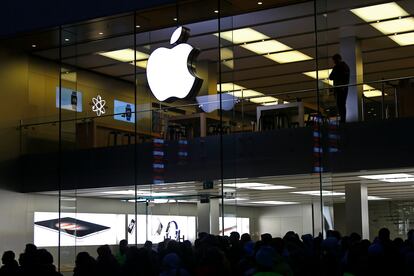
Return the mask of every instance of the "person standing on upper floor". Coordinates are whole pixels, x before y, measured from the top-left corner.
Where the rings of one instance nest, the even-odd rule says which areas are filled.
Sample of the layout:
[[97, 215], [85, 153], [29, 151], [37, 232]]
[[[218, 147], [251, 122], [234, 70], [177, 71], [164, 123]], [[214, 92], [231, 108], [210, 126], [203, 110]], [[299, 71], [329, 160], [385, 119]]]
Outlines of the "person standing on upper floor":
[[[348, 87], [343, 85], [349, 85], [350, 71], [349, 67], [342, 59], [341, 55], [335, 54], [332, 58], [335, 65], [330, 74], [329, 79], [333, 81], [334, 89], [334, 93], [336, 100], [337, 110], [340, 117], [340, 122], [345, 124], [346, 118], [346, 104], [348, 93]], [[340, 85], [342, 87], [336, 87]]]

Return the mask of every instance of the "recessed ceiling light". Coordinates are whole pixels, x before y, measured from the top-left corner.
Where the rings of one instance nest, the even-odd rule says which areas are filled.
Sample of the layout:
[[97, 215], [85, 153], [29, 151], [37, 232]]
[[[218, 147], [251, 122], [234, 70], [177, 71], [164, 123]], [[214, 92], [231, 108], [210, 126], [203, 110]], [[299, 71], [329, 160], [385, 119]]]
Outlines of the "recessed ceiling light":
[[414, 45], [414, 32], [409, 32], [411, 33], [398, 34], [390, 36], [388, 37], [391, 39], [401, 46]]
[[172, 19], [175, 21], [179, 20], [175, 17], [175, 18]]
[[255, 103], [262, 104], [268, 102], [273, 102], [278, 101], [278, 99], [274, 97], [269, 96], [265, 96], [263, 97], [251, 98], [250, 101]]
[[333, 85], [333, 81], [329, 80], [329, 76], [332, 69], [324, 69], [318, 71], [318, 75], [317, 77], [316, 71], [314, 71], [304, 72], [303, 74], [314, 79], [315, 79], [318, 77], [318, 79], [325, 83], [329, 85]]
[[218, 10], [214, 10], [214, 13], [218, 14], [216, 13], [220, 12]]
[[[160, 197], [171, 196], [175, 196], [180, 195], [176, 193], [160, 192], [153, 192], [149, 191], [137, 190], [137, 196], [152, 197]], [[117, 191], [107, 191], [103, 192], [104, 194], [117, 195], [130, 195], [134, 196], [135, 195], [135, 191], [133, 190], [121, 190]]]
[[378, 21], [388, 19], [401, 17], [410, 15], [395, 2], [391, 2], [389, 3], [369, 6], [355, 9], [351, 9], [352, 14], [353, 13], [365, 21], [368, 22]]
[[234, 184], [228, 183], [230, 184], [224, 184], [225, 187], [230, 187], [239, 189], [243, 189], [262, 190], [275, 190], [288, 189], [292, 189], [293, 187], [281, 185], [276, 185], [264, 183], [232, 183]]
[[38, 46], [35, 44], [30, 45], [33, 47], [31, 48], [36, 48]]
[[65, 38], [65, 41], [69, 41], [70, 39], [69, 38]]
[[243, 90], [241, 90], [229, 92], [227, 93], [235, 97], [242, 98], [246, 98], [258, 96], [264, 95], [261, 93], [253, 90], [245, 89]]
[[[312, 59], [312, 58], [298, 51], [294, 50], [290, 47], [274, 39], [270, 39], [270, 37], [251, 28], [241, 28], [243, 29], [238, 29], [224, 32], [220, 33], [221, 38], [229, 41], [235, 44], [240, 44], [241, 47], [270, 59], [279, 63], [295, 62], [299, 61]], [[286, 53], [274, 53], [282, 51], [290, 51]], [[215, 35], [218, 36], [217, 32]], [[269, 53], [272, 54], [265, 55]]]
[[368, 196], [367, 199], [370, 200], [389, 200], [390, 198], [381, 197], [377, 196]]
[[274, 101], [276, 102], [272, 102], [262, 103], [262, 105], [267, 106], [273, 105], [277, 105], [278, 103], [278, 101]]
[[414, 182], [414, 175], [403, 173], [396, 173], [394, 174], [390, 174], [370, 175], [366, 175], [360, 176], [358, 177], [372, 180], [376, 180], [384, 182], [394, 183], [413, 182]]
[[223, 200], [228, 201], [244, 201], [249, 199], [245, 198], [241, 198], [238, 197], [234, 198], [226, 198]]
[[141, 26], [140, 25], [136, 25], [136, 28], [140, 28]]
[[135, 51], [132, 49], [120, 49], [122, 50], [118, 50], [106, 52], [101, 52], [97, 54], [113, 59], [123, 62], [133, 62], [135, 57], [136, 59], [137, 60], [141, 60], [148, 59], [149, 55], [145, 53], [137, 51]]
[[412, 31], [414, 30], [414, 18], [410, 17], [409, 18], [405, 18], [392, 20], [384, 21], [385, 22], [372, 23], [371, 26], [372, 26], [384, 34], [389, 35], [387, 34], [392, 34], [405, 32]]
[[262, 5], [264, 3], [260, 1], [256, 3], [259, 5]]
[[100, 32], [97, 34], [102, 35], [103, 35], [103, 32]]
[[[363, 86], [363, 92], [364, 96], [368, 98], [373, 97], [383, 96], [382, 95], [382, 91], [379, 90], [369, 85], [365, 84]], [[386, 95], [385, 93], [384, 95]]]
[[300, 204], [297, 202], [293, 202], [277, 201], [254, 201], [256, 202], [251, 202], [255, 204], [274, 205], [285, 205]]
[[[291, 193], [299, 194], [315, 196], [320, 196], [321, 192], [318, 190], [314, 190], [316, 191], [303, 191], [293, 192]], [[322, 196], [340, 196], [345, 195], [345, 193], [339, 192], [330, 191], [322, 190]]]

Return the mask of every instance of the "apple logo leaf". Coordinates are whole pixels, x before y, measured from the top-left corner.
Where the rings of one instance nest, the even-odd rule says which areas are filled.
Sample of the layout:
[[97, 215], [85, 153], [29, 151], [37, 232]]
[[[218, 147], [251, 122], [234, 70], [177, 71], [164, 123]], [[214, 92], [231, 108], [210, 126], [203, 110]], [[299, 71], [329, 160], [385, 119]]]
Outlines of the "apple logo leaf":
[[148, 82], [150, 89], [157, 100], [171, 102], [178, 99], [190, 98], [197, 93], [201, 86], [202, 80], [198, 78], [195, 72], [194, 62], [199, 54], [199, 50], [186, 43], [190, 33], [188, 28], [182, 27], [178, 27], [173, 33], [170, 40], [170, 44], [175, 46], [170, 49], [163, 47], [158, 48], [152, 52], [148, 60], [146, 72]]

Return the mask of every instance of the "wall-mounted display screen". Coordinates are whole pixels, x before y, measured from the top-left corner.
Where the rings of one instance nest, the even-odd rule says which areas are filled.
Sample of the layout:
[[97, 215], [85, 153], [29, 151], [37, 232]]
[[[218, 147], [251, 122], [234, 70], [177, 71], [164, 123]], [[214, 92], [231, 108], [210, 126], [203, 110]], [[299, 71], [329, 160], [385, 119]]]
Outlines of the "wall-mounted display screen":
[[[60, 225], [61, 233], [61, 246], [68, 246], [113, 244], [118, 244], [120, 240], [125, 239], [125, 215], [113, 214], [72, 213], [61, 213]], [[34, 212], [34, 244], [38, 246], [58, 246], [59, 226], [58, 213], [54, 212]]]
[[131, 103], [121, 101], [117, 100], [114, 100], [114, 119], [117, 120], [133, 123], [135, 123], [135, 113], [134, 115], [135, 109], [135, 105]]
[[[72, 89], [64, 88], [62, 86], [61, 91], [62, 98], [61, 103], [61, 108], [67, 110], [75, 111], [78, 112], [82, 112], [82, 93], [78, 91], [70, 90]], [[59, 87], [56, 87], [56, 107], [59, 108], [59, 100], [60, 102], [59, 93]]]
[[[250, 220], [249, 218], [235, 217], [225, 217], [224, 220], [224, 235], [225, 235], [229, 236], [231, 232], [236, 231], [241, 234], [246, 233], [250, 233]], [[222, 222], [221, 217], [219, 223], [220, 235], [222, 232]]]
[[[187, 240], [194, 241], [196, 237], [196, 218], [193, 216], [171, 216], [149, 215], [147, 219], [145, 215], [138, 215], [135, 226], [128, 234], [128, 239], [129, 243], [135, 243], [135, 231], [139, 231], [137, 233], [138, 244], [143, 244], [146, 240], [150, 240], [154, 243], [158, 243], [163, 241], [167, 238], [177, 240]], [[131, 227], [134, 223], [135, 219], [135, 215], [128, 215], [128, 222]], [[146, 230], [145, 225], [147, 225], [147, 233]], [[148, 218], [148, 224], [146, 223]]]

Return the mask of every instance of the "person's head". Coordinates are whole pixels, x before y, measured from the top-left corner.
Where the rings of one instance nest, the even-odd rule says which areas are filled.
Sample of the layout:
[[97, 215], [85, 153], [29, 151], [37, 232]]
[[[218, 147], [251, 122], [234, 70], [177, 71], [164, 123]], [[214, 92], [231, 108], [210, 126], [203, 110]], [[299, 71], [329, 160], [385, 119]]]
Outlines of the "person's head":
[[332, 56], [332, 59], [335, 65], [342, 61], [342, 58], [340, 54], [336, 54]]
[[245, 233], [241, 235], [241, 239], [240, 239], [242, 243], [245, 243], [252, 240], [250, 234], [246, 233]]
[[230, 242], [238, 242], [240, 239], [240, 234], [236, 231], [234, 231], [230, 233]]
[[106, 257], [112, 255], [111, 249], [110, 249], [109, 245], [102, 245], [97, 248], [98, 257], [103, 258], [101, 257]]
[[385, 228], [381, 228], [379, 231], [378, 235], [378, 239], [382, 242], [391, 240], [390, 239], [390, 233], [389, 229]]
[[12, 251], [5, 251], [2, 256], [2, 263], [5, 265], [9, 264], [15, 261], [15, 253]]
[[75, 263], [77, 267], [82, 267], [89, 266], [91, 262], [91, 257], [88, 252], [81, 252], [77, 254], [76, 258]]
[[270, 244], [272, 240], [272, 235], [268, 233], [265, 233], [261, 235], [261, 241], [266, 244]]
[[125, 254], [128, 249], [128, 241], [124, 239], [120, 241], [119, 246], [119, 250], [121, 254]]
[[151, 241], [147, 240], [144, 245], [144, 248], [148, 250], [152, 250], [153, 244]]
[[37, 251], [39, 262], [42, 265], [52, 265], [53, 263], [53, 257], [50, 252], [49, 252], [45, 249], [38, 249]]
[[29, 243], [27, 244], [26, 244], [25, 248], [24, 253], [29, 254], [35, 254], [37, 250], [37, 249], [36, 245]]
[[176, 253], [170, 253], [166, 255], [165, 255], [162, 261], [162, 265], [165, 270], [177, 269], [180, 267], [180, 263], [181, 261], [179, 257]]

